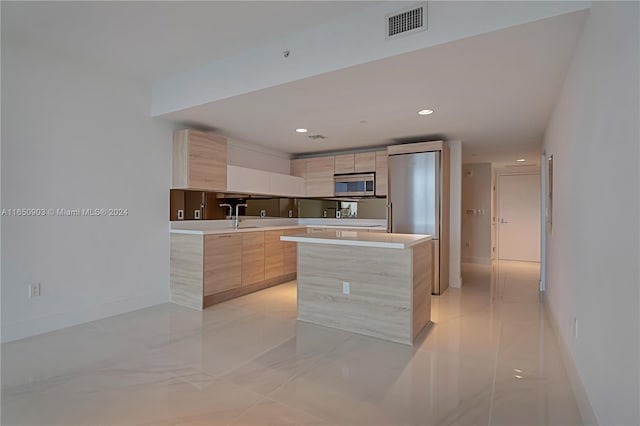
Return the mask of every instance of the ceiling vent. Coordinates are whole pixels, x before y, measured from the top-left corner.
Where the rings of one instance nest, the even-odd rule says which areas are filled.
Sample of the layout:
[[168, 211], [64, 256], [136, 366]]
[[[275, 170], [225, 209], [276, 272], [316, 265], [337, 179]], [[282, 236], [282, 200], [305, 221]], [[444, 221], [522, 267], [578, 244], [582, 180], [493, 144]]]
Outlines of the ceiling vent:
[[316, 140], [324, 139], [328, 138], [326, 136], [319, 134], [315, 134], [313, 135], [309, 135], [308, 138]]
[[386, 31], [386, 39], [392, 39], [401, 36], [412, 34], [423, 31], [427, 29], [427, 4], [426, 2], [419, 5], [390, 14], [386, 16]]

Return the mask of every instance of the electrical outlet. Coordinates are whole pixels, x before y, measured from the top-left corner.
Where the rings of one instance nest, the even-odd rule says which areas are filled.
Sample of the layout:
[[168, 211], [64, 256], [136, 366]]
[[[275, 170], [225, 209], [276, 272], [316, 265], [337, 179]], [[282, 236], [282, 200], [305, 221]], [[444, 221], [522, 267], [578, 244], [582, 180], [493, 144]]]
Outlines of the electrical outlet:
[[33, 283], [29, 284], [28, 288], [29, 290], [29, 298], [38, 297], [40, 296], [41, 292], [41, 285], [38, 281], [38, 283]]
[[262, 218], [266, 217], [267, 211], [265, 209], [261, 209], [260, 212], [260, 217]]
[[327, 218], [327, 212], [325, 209], [323, 212], [323, 217], [326, 218]]
[[293, 217], [293, 212], [292, 210], [288, 210], [288, 217], [291, 218]]
[[574, 338], [577, 339], [578, 337], [578, 322], [577, 318], [574, 317]]
[[350, 283], [348, 282], [343, 282], [342, 285], [342, 290], [344, 295], [346, 295], [350, 294]]

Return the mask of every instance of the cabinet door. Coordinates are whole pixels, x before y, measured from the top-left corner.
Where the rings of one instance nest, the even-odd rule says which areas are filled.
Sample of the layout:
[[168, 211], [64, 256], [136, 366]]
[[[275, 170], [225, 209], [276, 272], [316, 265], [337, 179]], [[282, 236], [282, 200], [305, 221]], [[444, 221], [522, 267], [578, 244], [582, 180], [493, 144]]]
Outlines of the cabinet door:
[[356, 173], [367, 172], [372, 172], [376, 170], [376, 152], [367, 152], [365, 153], [355, 153], [355, 159], [354, 168]]
[[204, 296], [206, 296], [232, 289], [241, 287], [242, 277], [241, 267], [242, 259], [242, 246], [241, 235], [223, 234], [225, 235], [204, 235]]
[[381, 196], [387, 196], [388, 180], [388, 156], [386, 151], [376, 151], [375, 154], [376, 187], [376, 195]]
[[272, 279], [283, 275], [284, 257], [284, 246], [280, 238], [284, 233], [284, 231], [278, 230], [264, 232], [265, 248], [265, 280]]
[[[283, 242], [284, 248], [284, 258], [283, 273], [286, 274], [297, 273], [297, 242]], [[289, 229], [284, 231], [284, 235], [293, 235], [307, 232], [306, 231], [306, 228], [297, 228], [293, 229]]]
[[306, 190], [307, 196], [314, 197], [330, 197], [334, 196], [334, 185], [333, 181], [334, 167], [334, 156], [311, 158], [306, 159]]
[[296, 159], [294, 160], [290, 160], [290, 174], [293, 176], [302, 177], [306, 177], [306, 159]]
[[242, 240], [242, 286], [246, 286], [264, 281], [265, 277], [264, 240], [264, 232], [247, 232], [241, 234]]
[[345, 154], [343, 155], [339, 155], [335, 156], [334, 163], [334, 173], [338, 174], [341, 173], [354, 173], [354, 154]]
[[173, 165], [172, 172], [172, 187], [177, 188], [185, 188], [203, 190], [226, 190], [227, 182], [227, 160], [226, 139], [215, 134], [189, 129], [174, 132], [173, 141], [172, 161]]

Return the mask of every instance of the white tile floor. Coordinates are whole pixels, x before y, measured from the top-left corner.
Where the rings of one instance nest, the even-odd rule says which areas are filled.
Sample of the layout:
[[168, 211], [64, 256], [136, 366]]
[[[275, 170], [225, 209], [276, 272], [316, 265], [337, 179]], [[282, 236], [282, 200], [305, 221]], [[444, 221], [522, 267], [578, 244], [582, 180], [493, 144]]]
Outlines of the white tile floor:
[[327, 425], [577, 425], [581, 422], [552, 331], [539, 300], [537, 264], [506, 262], [494, 266], [464, 265], [464, 289], [450, 289], [442, 296], [433, 298], [432, 327], [422, 334], [414, 348], [296, 321], [296, 288], [293, 282], [212, 307], [201, 313], [170, 304], [162, 305], [2, 345], [2, 425], [130, 425], [217, 425], [300, 424]]

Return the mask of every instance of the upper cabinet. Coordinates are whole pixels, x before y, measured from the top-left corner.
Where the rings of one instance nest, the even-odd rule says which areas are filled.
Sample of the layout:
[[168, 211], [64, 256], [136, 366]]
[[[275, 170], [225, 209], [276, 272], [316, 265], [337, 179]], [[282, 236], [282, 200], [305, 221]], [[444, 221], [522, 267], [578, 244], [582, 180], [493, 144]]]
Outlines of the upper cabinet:
[[306, 175], [306, 159], [293, 159], [295, 160], [290, 160], [290, 174], [293, 176], [302, 177], [303, 179]]
[[387, 196], [388, 180], [388, 157], [386, 149], [385, 151], [375, 151], [375, 161], [376, 183], [375, 191], [377, 196]]
[[343, 154], [332, 156], [303, 158], [291, 160], [291, 175], [305, 178], [306, 197], [334, 197], [334, 187], [333, 174], [359, 173], [376, 172], [376, 196], [387, 196], [387, 151], [381, 151]]
[[350, 173], [354, 173], [355, 167], [355, 157], [353, 153], [350, 154], [336, 155], [334, 159], [334, 174]]
[[229, 165], [227, 167], [227, 191], [232, 192], [254, 194], [266, 194], [274, 196], [289, 197], [305, 197], [305, 183], [304, 178], [277, 173]]
[[376, 170], [376, 152], [366, 152], [364, 153], [356, 153], [354, 156], [354, 171], [357, 173], [368, 172], [372, 172]]
[[306, 196], [311, 197], [334, 197], [334, 183], [333, 179], [334, 171], [334, 156], [330, 156], [326, 157], [306, 158], [306, 171], [305, 175], [306, 183]]
[[227, 150], [226, 139], [217, 135], [192, 129], [185, 129], [174, 132], [173, 138], [172, 165], [172, 187], [176, 189], [188, 189], [222, 191], [227, 190]]

